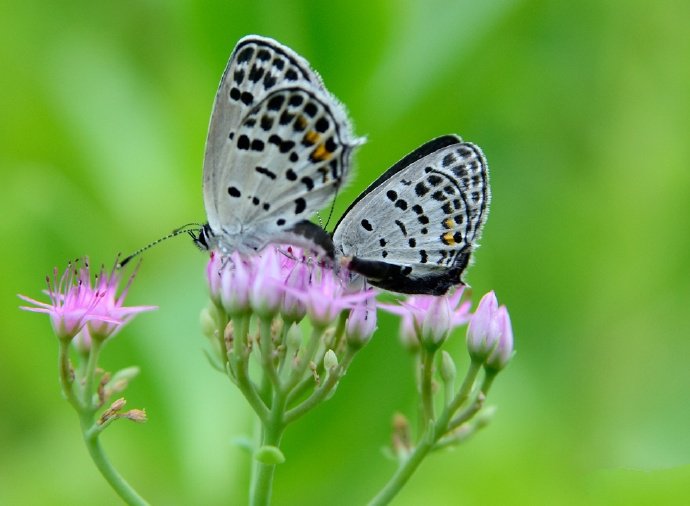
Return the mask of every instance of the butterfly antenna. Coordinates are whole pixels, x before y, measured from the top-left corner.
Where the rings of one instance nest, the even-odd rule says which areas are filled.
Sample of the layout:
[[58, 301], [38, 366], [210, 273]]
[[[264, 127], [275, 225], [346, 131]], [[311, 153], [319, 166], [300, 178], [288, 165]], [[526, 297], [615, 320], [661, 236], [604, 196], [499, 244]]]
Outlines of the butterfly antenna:
[[162, 242], [171, 238], [184, 234], [192, 234], [201, 230], [202, 226], [197, 223], [190, 223], [176, 229], [169, 234], [150, 243], [131, 254], [118, 263], [119, 268], [123, 267], [133, 259], [142, 253]]
[[319, 220], [321, 227], [325, 230], [326, 228], [329, 224], [333, 214], [336, 200], [340, 189], [339, 185], [336, 189], [334, 197], [332, 201], [327, 219], [325, 224], [324, 226], [322, 222], [319, 214]]

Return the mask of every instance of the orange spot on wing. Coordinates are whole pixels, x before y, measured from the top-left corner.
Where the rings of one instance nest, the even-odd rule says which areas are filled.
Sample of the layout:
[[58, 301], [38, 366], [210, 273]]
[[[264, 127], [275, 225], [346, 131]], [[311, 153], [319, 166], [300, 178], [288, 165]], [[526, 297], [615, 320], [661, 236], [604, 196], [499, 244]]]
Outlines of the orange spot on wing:
[[316, 144], [321, 136], [316, 132], [312, 130], [311, 130], [307, 132], [306, 132], [304, 136], [304, 141], [310, 145]]
[[312, 160], [317, 161], [321, 161], [328, 160], [331, 155], [326, 149], [323, 143], [318, 145], [311, 155]]
[[452, 232], [446, 232], [442, 237], [443, 242], [448, 245], [452, 246], [456, 245]]

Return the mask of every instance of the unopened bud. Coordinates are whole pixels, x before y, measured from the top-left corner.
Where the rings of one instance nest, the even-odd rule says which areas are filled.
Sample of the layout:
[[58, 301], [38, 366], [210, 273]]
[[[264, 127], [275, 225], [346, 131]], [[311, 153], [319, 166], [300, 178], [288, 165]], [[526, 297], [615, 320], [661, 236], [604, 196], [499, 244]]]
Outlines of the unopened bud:
[[286, 343], [289, 351], [298, 351], [302, 344], [302, 332], [299, 326], [295, 324], [293, 324], [288, 331], [287, 336]]
[[365, 300], [358, 304], [351, 310], [346, 323], [346, 336], [348, 344], [356, 349], [360, 348], [368, 343], [376, 329], [377, 318], [376, 303], [375, 299], [371, 298]]
[[399, 458], [403, 458], [408, 455], [412, 447], [409, 423], [406, 417], [400, 413], [396, 413], [393, 417], [392, 424], [392, 429], [391, 444], [394, 454]]
[[421, 342], [428, 350], [433, 351], [437, 350], [445, 340], [451, 328], [451, 311], [447, 296], [440, 296], [434, 298], [424, 316], [421, 329]]
[[498, 308], [498, 303], [495, 295], [492, 291], [483, 296], [470, 320], [467, 331], [467, 344], [469, 353], [473, 361], [480, 363], [484, 363], [496, 344], [497, 338], [497, 328], [495, 318]]
[[200, 313], [200, 324], [202, 331], [203, 335], [210, 339], [214, 338], [217, 328], [216, 322], [214, 317], [209, 308], [203, 308]]
[[487, 369], [497, 372], [504, 368], [513, 356], [513, 333], [509, 315], [505, 306], [499, 307], [496, 317], [498, 332], [497, 343], [487, 359], [485, 365]]
[[136, 423], [145, 423], [147, 420], [147, 416], [145, 410], [141, 409], [132, 409], [122, 414], [121, 417], [128, 419]]
[[456, 366], [452, 358], [449, 353], [444, 350], [441, 355], [440, 362], [440, 374], [443, 381], [447, 384], [451, 384], [454, 382], [456, 375]]
[[77, 352], [83, 357], [88, 357], [91, 349], [91, 338], [88, 331], [88, 327], [84, 326], [75, 337], [72, 342]]
[[326, 371], [330, 371], [334, 369], [338, 366], [338, 359], [336, 354], [333, 350], [329, 349], [325, 354], [324, 359], [324, 366]]

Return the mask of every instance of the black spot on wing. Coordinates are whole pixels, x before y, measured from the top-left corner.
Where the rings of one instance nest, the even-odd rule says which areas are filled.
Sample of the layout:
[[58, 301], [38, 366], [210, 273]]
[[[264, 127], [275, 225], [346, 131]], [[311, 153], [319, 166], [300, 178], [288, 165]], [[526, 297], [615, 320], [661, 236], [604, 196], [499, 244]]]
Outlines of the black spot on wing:
[[300, 214], [305, 211], [306, 207], [306, 202], [304, 198], [300, 197], [300, 198], [295, 199], [295, 214]]
[[267, 168], [258, 166], [254, 168], [257, 173], [258, 173], [266, 176], [273, 180], [275, 180], [277, 176], [276, 175], [276, 174]]

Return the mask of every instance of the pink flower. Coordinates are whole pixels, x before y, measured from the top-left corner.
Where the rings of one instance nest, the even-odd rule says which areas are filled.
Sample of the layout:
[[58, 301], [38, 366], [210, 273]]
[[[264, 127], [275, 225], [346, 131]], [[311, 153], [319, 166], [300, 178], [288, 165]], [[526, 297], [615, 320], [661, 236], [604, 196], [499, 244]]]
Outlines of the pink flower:
[[353, 347], [358, 348], [364, 346], [369, 341], [376, 329], [377, 317], [376, 301], [373, 296], [356, 304], [351, 310], [346, 325], [346, 336], [348, 341]]
[[222, 257], [213, 250], [210, 255], [210, 259], [207, 265], [206, 272], [207, 279], [209, 290], [209, 294], [214, 304], [219, 305], [221, 304], [221, 267], [223, 266]]
[[248, 311], [250, 306], [249, 301], [250, 288], [254, 277], [254, 267], [252, 263], [242, 258], [237, 251], [228, 257], [223, 258], [219, 255], [212, 255], [207, 271], [209, 274], [209, 287], [212, 293], [214, 287], [213, 272], [216, 271], [216, 276], [220, 277], [220, 301], [223, 307], [229, 315], [240, 314]]
[[469, 352], [472, 358], [480, 362], [484, 362], [495, 345], [497, 334], [496, 322], [494, 317], [498, 309], [498, 303], [494, 292], [490, 291], [482, 297], [469, 323], [467, 333], [467, 343]]
[[329, 269], [319, 266], [311, 258], [306, 258], [300, 248], [268, 246], [258, 254], [245, 257], [235, 253], [225, 260], [225, 264], [212, 257], [207, 268], [210, 292], [213, 298], [216, 288], [216, 280], [212, 278], [214, 270], [220, 269], [220, 299], [224, 308], [230, 315], [251, 310], [262, 317], [272, 317], [280, 311], [285, 319], [291, 321], [300, 321], [307, 313], [314, 324], [326, 326], [334, 321], [342, 310], [351, 308], [357, 302], [372, 296], [372, 291], [352, 293], [347, 292], [345, 283]]
[[254, 270], [249, 294], [250, 304], [254, 312], [262, 317], [273, 317], [278, 311], [283, 298], [284, 291], [275, 285], [277, 280], [284, 280], [286, 276], [282, 268], [284, 264], [280, 262], [282, 254], [278, 252], [276, 248], [268, 247], [263, 250], [258, 258], [254, 257], [250, 260], [253, 264]]
[[[102, 317], [91, 320], [87, 324], [90, 335], [95, 339], [103, 339], [113, 336], [122, 326], [130, 321], [139, 313], [156, 309], [156, 306], [124, 306], [124, 300], [134, 280], [140, 264], [138, 264], [121, 293], [117, 294], [121, 278], [122, 270], [117, 268], [117, 262], [109, 274], [105, 272], [105, 267], [101, 266], [100, 272], [95, 277], [94, 288], [101, 296], [94, 309], [95, 314]], [[89, 276], [87, 270], [82, 273], [85, 282], [88, 282]]]
[[495, 371], [499, 371], [505, 367], [511, 359], [514, 352], [513, 334], [510, 318], [506, 306], [500, 306], [496, 315], [497, 325], [499, 333], [498, 342], [493, 351], [491, 352], [486, 361], [486, 367]]
[[302, 299], [296, 294], [305, 292], [309, 284], [311, 275], [311, 271], [306, 262], [295, 262], [285, 280], [285, 290], [280, 312], [285, 320], [299, 322], [306, 316], [306, 306]]
[[449, 295], [438, 296], [424, 295], [412, 295], [399, 304], [380, 304], [380, 307], [387, 311], [401, 316], [401, 328], [400, 333], [405, 346], [412, 349], [416, 348], [415, 342], [419, 343], [423, 335], [430, 339], [429, 343], [436, 342], [455, 328], [468, 322], [470, 318], [469, 310], [471, 305], [470, 301], [462, 301], [462, 296], [464, 292], [464, 286], [460, 286], [456, 291]]
[[373, 290], [368, 290], [353, 292], [348, 292], [348, 287], [345, 282], [330, 269], [322, 268], [314, 268], [311, 281], [303, 295], [298, 295], [304, 302], [312, 324], [325, 327], [334, 322], [342, 310], [351, 308], [357, 303], [373, 297]]
[[120, 271], [114, 268], [108, 276], [102, 267], [92, 286], [88, 259], [84, 258], [84, 266], [79, 266], [79, 262], [68, 264], [68, 268], [58, 279], [59, 271], [55, 267], [53, 278], [47, 277], [48, 288], [46, 292], [50, 299], [50, 303], [41, 302], [19, 294], [21, 299], [37, 306], [33, 307], [21, 306], [23, 310], [49, 314], [54, 331], [60, 340], [72, 340], [88, 323], [91, 336], [103, 339], [111, 335], [140, 312], [155, 309], [151, 306], [123, 307], [123, 301], [134, 277], [134, 273], [119, 298], [116, 294], [120, 278]]
[[485, 364], [487, 368], [498, 371], [507, 365], [513, 353], [513, 336], [511, 324], [506, 306], [499, 306], [494, 292], [492, 291], [483, 296], [469, 323], [467, 334], [467, 340], [468, 350], [472, 359]]
[[422, 343], [429, 349], [434, 350], [438, 348], [446, 339], [451, 329], [451, 311], [449, 301], [447, 297], [434, 297], [430, 303], [422, 322], [420, 335]]

